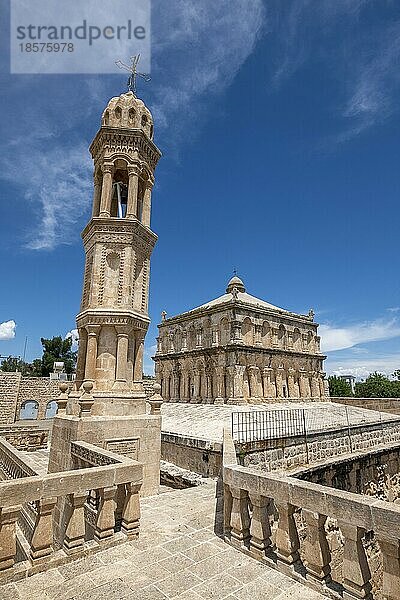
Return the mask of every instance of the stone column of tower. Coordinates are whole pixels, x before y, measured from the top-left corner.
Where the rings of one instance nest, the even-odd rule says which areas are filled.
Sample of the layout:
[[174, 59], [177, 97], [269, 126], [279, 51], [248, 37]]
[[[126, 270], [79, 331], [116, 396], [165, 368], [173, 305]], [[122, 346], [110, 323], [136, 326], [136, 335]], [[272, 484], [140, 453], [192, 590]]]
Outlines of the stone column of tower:
[[[49, 470], [54, 471], [70, 467], [69, 454], [61, 429], [69, 428], [74, 438], [121, 450], [124, 446], [142, 462], [154, 461], [153, 450], [159, 447], [155, 420], [159, 424], [160, 418], [146, 415], [145, 396], [142, 380], [144, 339], [149, 323], [148, 308], [150, 257], [158, 236], [150, 230], [151, 192], [154, 182], [154, 171], [161, 154], [153, 140], [153, 118], [145, 104], [132, 93], [128, 92], [110, 100], [102, 116], [101, 126], [90, 147], [90, 151], [94, 162], [94, 191], [92, 217], [82, 233], [85, 255], [84, 281], [81, 307], [77, 319], [79, 346], [75, 390], [70, 394], [66, 414], [55, 418]], [[83, 416], [80, 401], [84, 389], [89, 390], [93, 400], [89, 416]], [[152, 474], [152, 483], [142, 486], [148, 490], [155, 487], [158, 474]]]

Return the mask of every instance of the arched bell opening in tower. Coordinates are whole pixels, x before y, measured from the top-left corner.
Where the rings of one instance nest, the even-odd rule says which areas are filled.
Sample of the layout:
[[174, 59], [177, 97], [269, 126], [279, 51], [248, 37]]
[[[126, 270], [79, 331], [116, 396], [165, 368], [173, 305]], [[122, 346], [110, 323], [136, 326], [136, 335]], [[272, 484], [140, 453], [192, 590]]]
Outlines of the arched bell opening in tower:
[[112, 193], [111, 206], [110, 217], [125, 218], [127, 210], [128, 190], [128, 179], [127, 170], [117, 169], [114, 174], [113, 180]]

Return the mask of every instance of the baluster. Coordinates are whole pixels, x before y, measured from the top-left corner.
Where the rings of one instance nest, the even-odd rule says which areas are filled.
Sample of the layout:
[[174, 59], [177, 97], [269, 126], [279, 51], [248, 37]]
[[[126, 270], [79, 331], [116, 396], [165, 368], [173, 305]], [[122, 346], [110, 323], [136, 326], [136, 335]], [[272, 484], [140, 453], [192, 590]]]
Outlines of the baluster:
[[248, 494], [253, 507], [250, 529], [250, 547], [258, 556], [263, 557], [267, 548], [271, 545], [271, 531], [268, 512], [268, 506], [270, 502], [269, 498], [255, 494]]
[[84, 505], [88, 494], [70, 494], [66, 497], [69, 504], [70, 514], [65, 533], [65, 537], [63, 543], [65, 551], [70, 554], [71, 553], [82, 548], [85, 540], [85, 524]]
[[246, 490], [242, 490], [231, 486], [232, 501], [231, 518], [230, 524], [231, 526], [231, 541], [237, 545], [246, 545], [249, 539], [250, 533], [249, 529], [250, 525], [250, 519], [248, 507], [248, 494]]
[[308, 575], [319, 582], [328, 582], [332, 579], [330, 575], [331, 571], [330, 563], [331, 561], [331, 555], [326, 536], [325, 525], [327, 516], [311, 511], [302, 509], [302, 514], [307, 525], [307, 537], [304, 546], [305, 562], [307, 567]]
[[296, 511], [296, 507], [288, 503], [275, 503], [279, 516], [278, 525], [276, 533], [276, 552], [278, 560], [282, 565], [291, 565], [299, 560], [299, 552], [300, 544], [296, 524], [294, 518], [294, 512]]
[[345, 539], [343, 551], [343, 580], [344, 592], [343, 596], [344, 600], [356, 599], [371, 599], [371, 575], [362, 539], [366, 529], [338, 520], [339, 527]]
[[54, 496], [53, 498], [43, 499], [36, 502], [36, 509], [37, 513], [34, 530], [30, 546], [30, 553], [33, 560], [39, 559], [52, 553], [53, 535], [53, 528], [52, 513], [57, 500]]
[[400, 593], [400, 549], [399, 540], [393, 539], [390, 540], [379, 537], [378, 539], [379, 545], [383, 559], [383, 597], [387, 600], [398, 600]]
[[125, 499], [122, 516], [122, 523], [121, 528], [123, 533], [129, 537], [135, 537], [139, 534], [140, 514], [140, 510], [139, 491], [142, 484], [136, 485], [132, 483], [127, 483], [125, 486]]
[[115, 521], [115, 504], [114, 500], [116, 489], [116, 485], [104, 488], [98, 488], [98, 493], [100, 501], [94, 535], [96, 540], [100, 542], [113, 536], [114, 535]]
[[231, 528], [231, 517], [233, 500], [229, 485], [223, 483], [224, 490], [224, 494], [223, 498], [224, 502], [223, 506], [224, 514], [224, 536], [230, 540]]
[[12, 507], [2, 508], [0, 514], [0, 571], [11, 567], [15, 564], [16, 550], [16, 522], [19, 516], [20, 511], [22, 507], [20, 505]]

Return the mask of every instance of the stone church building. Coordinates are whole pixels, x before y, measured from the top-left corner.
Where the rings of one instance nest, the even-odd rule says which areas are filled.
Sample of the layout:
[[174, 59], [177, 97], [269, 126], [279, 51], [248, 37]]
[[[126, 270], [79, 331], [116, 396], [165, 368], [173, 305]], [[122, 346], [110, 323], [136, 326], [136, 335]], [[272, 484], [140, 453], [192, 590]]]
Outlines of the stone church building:
[[314, 322], [314, 314], [312, 310], [306, 315], [297, 314], [274, 306], [247, 293], [242, 280], [235, 275], [229, 282], [225, 294], [195, 309], [167, 319], [165, 312], [159, 328], [158, 347], [154, 358], [157, 381], [161, 384], [164, 401], [202, 403], [231, 404], [258, 403], [289, 400], [312, 400], [319, 401], [328, 395], [323, 366], [324, 357], [320, 350], [320, 339], [317, 334], [318, 324]]

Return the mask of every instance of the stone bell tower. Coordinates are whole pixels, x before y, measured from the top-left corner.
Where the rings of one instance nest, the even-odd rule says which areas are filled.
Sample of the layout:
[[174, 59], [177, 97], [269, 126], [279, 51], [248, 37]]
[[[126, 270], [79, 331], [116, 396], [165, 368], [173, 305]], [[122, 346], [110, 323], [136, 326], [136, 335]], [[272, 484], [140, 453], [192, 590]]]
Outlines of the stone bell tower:
[[82, 233], [85, 255], [84, 283], [80, 311], [77, 317], [79, 345], [75, 388], [69, 395], [65, 411], [60, 409], [54, 423], [49, 469], [53, 471], [71, 468], [66, 440], [77, 439], [93, 443], [130, 456], [144, 463], [144, 474], [151, 476], [142, 485], [146, 493], [153, 492], [159, 478], [160, 416], [146, 415], [145, 394], [142, 381], [144, 339], [149, 323], [148, 308], [150, 257], [157, 240], [156, 234], [150, 229], [151, 199], [155, 169], [161, 153], [153, 141], [153, 121], [151, 113], [142, 101], [130, 91], [110, 100], [102, 116], [101, 126], [89, 148], [94, 162], [94, 192], [92, 216]]
[[76, 321], [80, 337], [77, 370], [77, 388], [85, 381], [93, 382], [93, 394], [95, 401], [92, 410], [92, 415], [111, 414], [133, 414], [142, 409], [144, 396], [142, 380], [144, 338], [149, 324], [148, 306], [150, 259], [157, 237], [150, 229], [151, 199], [155, 168], [161, 154], [153, 141], [153, 122], [151, 112], [131, 91], [110, 100], [102, 116], [102, 125], [91, 145], [90, 149], [94, 162], [94, 196], [92, 217], [82, 234], [86, 257], [81, 309]]

